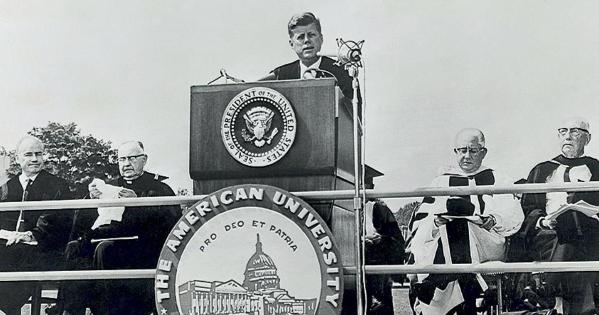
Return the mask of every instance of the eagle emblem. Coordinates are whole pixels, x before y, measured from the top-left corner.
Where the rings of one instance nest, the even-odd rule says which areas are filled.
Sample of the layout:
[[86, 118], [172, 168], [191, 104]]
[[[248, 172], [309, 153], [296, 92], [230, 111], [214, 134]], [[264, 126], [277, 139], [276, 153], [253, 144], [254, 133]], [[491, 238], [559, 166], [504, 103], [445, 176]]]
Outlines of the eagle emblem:
[[252, 87], [239, 92], [235, 97], [231, 99], [224, 111], [221, 120], [221, 136], [225, 147], [233, 159], [246, 166], [253, 167], [263, 167], [271, 165], [282, 159], [290, 149], [294, 142], [297, 126], [297, 122], [292, 105], [283, 95], [275, 90], [264, 87]]
[[275, 114], [272, 110], [262, 106], [258, 106], [250, 109], [243, 116], [247, 128], [243, 128], [241, 133], [243, 138], [246, 142], [253, 142], [256, 147], [262, 147], [266, 144], [271, 144], [271, 142], [278, 132], [278, 128], [274, 128], [267, 136], [271, 128], [272, 120]]

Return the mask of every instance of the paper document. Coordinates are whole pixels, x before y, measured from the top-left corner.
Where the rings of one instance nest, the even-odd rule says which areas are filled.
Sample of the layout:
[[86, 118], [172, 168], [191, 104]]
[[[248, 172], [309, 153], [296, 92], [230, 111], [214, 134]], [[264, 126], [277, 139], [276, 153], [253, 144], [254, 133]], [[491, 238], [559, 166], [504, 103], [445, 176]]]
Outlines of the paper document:
[[460, 216], [444, 214], [442, 214], [438, 216], [447, 219], [451, 221], [452, 220], [458, 219], [467, 220], [471, 222], [479, 225], [483, 223], [483, 221], [481, 217], [476, 215], [470, 216]]
[[[123, 207], [105, 207], [97, 209], [98, 213], [98, 217], [94, 223], [91, 229], [94, 230], [98, 228], [99, 226], [109, 224], [113, 221], [121, 222], [123, 213], [125, 208]], [[115, 186], [107, 184], [101, 179], [94, 179], [89, 185], [89, 189], [94, 187], [101, 192], [100, 199], [117, 199], [119, 193], [122, 189], [122, 187]]]
[[573, 204], [567, 204], [563, 205], [555, 211], [547, 215], [544, 219], [551, 220], [555, 220], [559, 216], [565, 212], [570, 210], [579, 212], [589, 217], [597, 219], [597, 214], [599, 214], [599, 207], [590, 204], [586, 202], [581, 200]]
[[[16, 231], [10, 231], [2, 229], [0, 229], [0, 239], [8, 240], [12, 238], [15, 232]], [[36, 241], [30, 241], [26, 242], [18, 242], [25, 244], [34, 246], [39, 244], [38, 243], [37, 241]]]
[[137, 240], [138, 238], [138, 236], [129, 236], [125, 237], [118, 237], [106, 238], [96, 239], [92, 239], [89, 241], [93, 244], [98, 243], [104, 241], [113, 241], [132, 240]]

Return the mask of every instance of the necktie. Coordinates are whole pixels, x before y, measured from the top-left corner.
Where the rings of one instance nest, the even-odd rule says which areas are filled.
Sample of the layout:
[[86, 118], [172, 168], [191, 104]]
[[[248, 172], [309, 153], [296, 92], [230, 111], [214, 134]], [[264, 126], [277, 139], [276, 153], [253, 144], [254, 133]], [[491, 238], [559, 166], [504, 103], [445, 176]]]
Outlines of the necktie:
[[316, 78], [317, 74], [316, 70], [314, 69], [307, 69], [303, 74], [303, 79], [312, 79]]
[[[564, 172], [564, 182], [571, 182], [569, 172], [570, 174], [571, 166], [567, 166]], [[567, 195], [567, 200], [565, 200], [569, 203], [572, 203], [573, 196], [573, 192], [568, 192]]]
[[[27, 184], [23, 192], [22, 198], [22, 202], [23, 201], [29, 200], [28, 199], [29, 190], [33, 182], [34, 181], [30, 178], [27, 178]], [[15, 231], [19, 231], [21, 226], [21, 224], [23, 221], [23, 210], [19, 210], [19, 215], [16, 226]]]
[[[582, 232], [581, 227], [579, 222], [578, 213], [572, 213], [573, 220], [573, 224], [575, 225], [577, 235], [582, 237]], [[567, 166], [564, 172], [564, 182], [571, 182], [569, 172], [570, 174], [571, 166]], [[567, 200], [566, 198], [567, 203], [573, 203], [574, 192], [568, 192], [567, 195]]]

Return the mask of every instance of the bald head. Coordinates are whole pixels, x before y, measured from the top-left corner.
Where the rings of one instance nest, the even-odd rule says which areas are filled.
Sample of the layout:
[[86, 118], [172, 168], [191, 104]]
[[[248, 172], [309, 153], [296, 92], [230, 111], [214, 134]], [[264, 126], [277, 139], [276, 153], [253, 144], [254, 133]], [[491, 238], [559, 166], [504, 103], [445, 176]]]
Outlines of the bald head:
[[18, 141], [16, 148], [16, 158], [17, 162], [21, 167], [22, 171], [27, 177], [31, 177], [37, 175], [43, 168], [44, 160], [43, 158], [44, 146], [41, 140], [35, 137], [31, 136], [25, 136]]
[[584, 155], [584, 148], [591, 141], [590, 124], [586, 119], [579, 117], [569, 117], [562, 121], [558, 127], [558, 138], [560, 142], [561, 151], [564, 156], [568, 158], [577, 158]]
[[485, 141], [484, 134], [479, 129], [471, 128], [467, 128], [459, 131], [455, 138], [455, 142], [454, 151], [456, 155], [456, 161], [459, 167], [466, 173], [472, 173], [478, 171], [486, 154]]
[[29, 135], [23, 137], [17, 142], [16, 149], [17, 154], [20, 153], [22, 149], [32, 145], [38, 146], [42, 148], [43, 151], [44, 147], [44, 146], [42, 142], [39, 138]]
[[587, 131], [590, 131], [590, 126], [589, 122], [585, 118], [579, 117], [568, 117], [562, 121], [558, 127], [559, 128], [578, 128], [583, 129]]
[[466, 128], [459, 131], [456, 135], [454, 144], [456, 148], [466, 145], [463, 144], [477, 143], [481, 147], [485, 147], [485, 139], [484, 135], [481, 130], [474, 128]]

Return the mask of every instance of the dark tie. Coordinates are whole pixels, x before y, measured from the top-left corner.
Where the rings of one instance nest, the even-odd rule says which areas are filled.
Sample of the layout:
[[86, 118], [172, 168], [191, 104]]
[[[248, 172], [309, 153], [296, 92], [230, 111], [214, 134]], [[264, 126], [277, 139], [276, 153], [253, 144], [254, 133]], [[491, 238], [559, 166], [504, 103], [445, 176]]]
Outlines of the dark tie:
[[[572, 167], [571, 166], [567, 166], [564, 173], [564, 182], [571, 182], [569, 173]], [[573, 196], [573, 192], [568, 192], [567, 195], [567, 200], [565, 200], [569, 203], [572, 203]]]
[[[28, 200], [29, 191], [31, 186], [32, 186], [33, 181], [31, 178], [27, 178], [27, 184], [23, 192], [22, 197], [22, 201], [24, 201]], [[21, 227], [21, 223], [25, 220], [23, 220], [23, 210], [20, 210], [18, 220], [16, 226], [15, 231], [20, 231]]]
[[31, 187], [33, 183], [33, 180], [31, 178], [27, 178], [27, 183], [25, 188], [23, 192], [22, 201], [27, 201], [28, 199], [29, 192]]
[[[578, 213], [573, 212], [572, 215], [573, 220], [573, 224], [575, 225], [577, 236], [582, 236], [583, 235], [579, 221]], [[567, 166], [564, 173], [564, 182], [571, 182], [569, 173], [572, 167], [571, 166]], [[574, 192], [568, 192], [567, 195], [567, 203], [573, 203], [574, 196]]]

